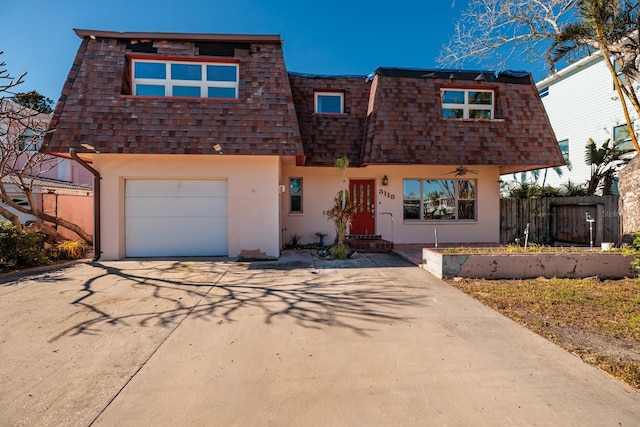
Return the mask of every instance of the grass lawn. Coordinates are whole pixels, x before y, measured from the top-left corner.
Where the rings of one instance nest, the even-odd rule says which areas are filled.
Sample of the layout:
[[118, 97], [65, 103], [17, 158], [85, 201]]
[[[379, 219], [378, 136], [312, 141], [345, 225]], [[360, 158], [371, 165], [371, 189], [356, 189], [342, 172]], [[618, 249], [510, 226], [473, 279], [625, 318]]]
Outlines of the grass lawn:
[[552, 279], [538, 278], [523, 280], [496, 280], [464, 279], [446, 280], [452, 285], [576, 355], [584, 361], [593, 365], [635, 388], [640, 390], [640, 280], [626, 279], [621, 280], [575, 279]]

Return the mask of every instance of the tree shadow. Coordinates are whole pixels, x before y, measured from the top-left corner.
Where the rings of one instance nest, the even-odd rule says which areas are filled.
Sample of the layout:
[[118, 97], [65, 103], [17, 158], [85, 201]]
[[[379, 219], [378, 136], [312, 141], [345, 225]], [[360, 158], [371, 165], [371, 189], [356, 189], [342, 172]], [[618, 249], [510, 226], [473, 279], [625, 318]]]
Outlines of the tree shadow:
[[[190, 262], [187, 269], [184, 261], [169, 263], [153, 263], [124, 265], [118, 262], [106, 264], [98, 263], [92, 265], [100, 271], [84, 283], [81, 290], [82, 295], [70, 303], [89, 312], [85, 319], [65, 329], [49, 341], [54, 341], [66, 336], [103, 333], [105, 326], [147, 326], [174, 327], [188, 315], [198, 319], [232, 322], [242, 321], [245, 315], [262, 313], [265, 323], [270, 324], [282, 319], [292, 319], [301, 327], [318, 329], [332, 327], [348, 329], [359, 335], [369, 335], [381, 324], [410, 320], [405, 314], [407, 308], [423, 305], [428, 296], [417, 294], [413, 285], [391, 285], [384, 278], [373, 275], [361, 275], [337, 269], [320, 273], [312, 267], [294, 269], [286, 271], [270, 268], [260, 269], [260, 263], [241, 263], [210, 261]], [[104, 283], [109, 283], [114, 287], [127, 287], [136, 295], [127, 310], [117, 303], [103, 304], [110, 289]], [[139, 297], [145, 301], [135, 301]]]

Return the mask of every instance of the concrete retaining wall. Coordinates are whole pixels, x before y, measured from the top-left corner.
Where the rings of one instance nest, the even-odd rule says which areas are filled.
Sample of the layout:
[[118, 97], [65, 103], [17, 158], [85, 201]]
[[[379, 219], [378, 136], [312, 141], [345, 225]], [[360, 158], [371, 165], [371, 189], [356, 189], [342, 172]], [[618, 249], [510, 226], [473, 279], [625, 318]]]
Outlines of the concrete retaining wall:
[[461, 277], [468, 278], [501, 279], [512, 279], [542, 277], [581, 278], [595, 276], [602, 278], [612, 278], [635, 277], [637, 274], [631, 266], [632, 257], [624, 257], [621, 253], [615, 252], [611, 253], [598, 251], [591, 252], [541, 253], [519, 254], [447, 254], [434, 250], [424, 248], [422, 258], [422, 267], [438, 277], [443, 278]]

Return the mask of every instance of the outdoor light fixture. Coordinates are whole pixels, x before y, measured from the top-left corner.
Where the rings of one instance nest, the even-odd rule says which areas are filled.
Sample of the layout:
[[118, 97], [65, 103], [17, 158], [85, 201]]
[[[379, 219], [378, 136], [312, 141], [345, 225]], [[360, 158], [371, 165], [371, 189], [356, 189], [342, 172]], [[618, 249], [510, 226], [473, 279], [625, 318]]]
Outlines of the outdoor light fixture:
[[95, 147], [92, 146], [92, 145], [85, 143], [83, 143], [79, 145], [83, 148], [91, 151], [95, 151]]
[[215, 144], [213, 147], [214, 150], [219, 154], [223, 154], [222, 148], [219, 144]]
[[383, 186], [387, 186], [389, 183], [389, 181], [387, 175], [384, 175], [382, 179], [382, 184]]

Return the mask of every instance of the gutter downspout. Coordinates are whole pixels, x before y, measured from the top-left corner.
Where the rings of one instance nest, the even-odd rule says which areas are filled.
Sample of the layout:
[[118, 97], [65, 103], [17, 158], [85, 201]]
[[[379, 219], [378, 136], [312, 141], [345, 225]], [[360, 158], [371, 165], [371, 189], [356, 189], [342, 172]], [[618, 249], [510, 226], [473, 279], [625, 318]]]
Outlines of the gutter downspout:
[[93, 248], [94, 255], [93, 260], [94, 262], [99, 260], [101, 252], [100, 225], [100, 183], [101, 177], [98, 171], [82, 159], [78, 157], [74, 148], [70, 148], [69, 153], [72, 159], [79, 163], [83, 167], [89, 171], [94, 177], [93, 183], [94, 195], [94, 225]]

